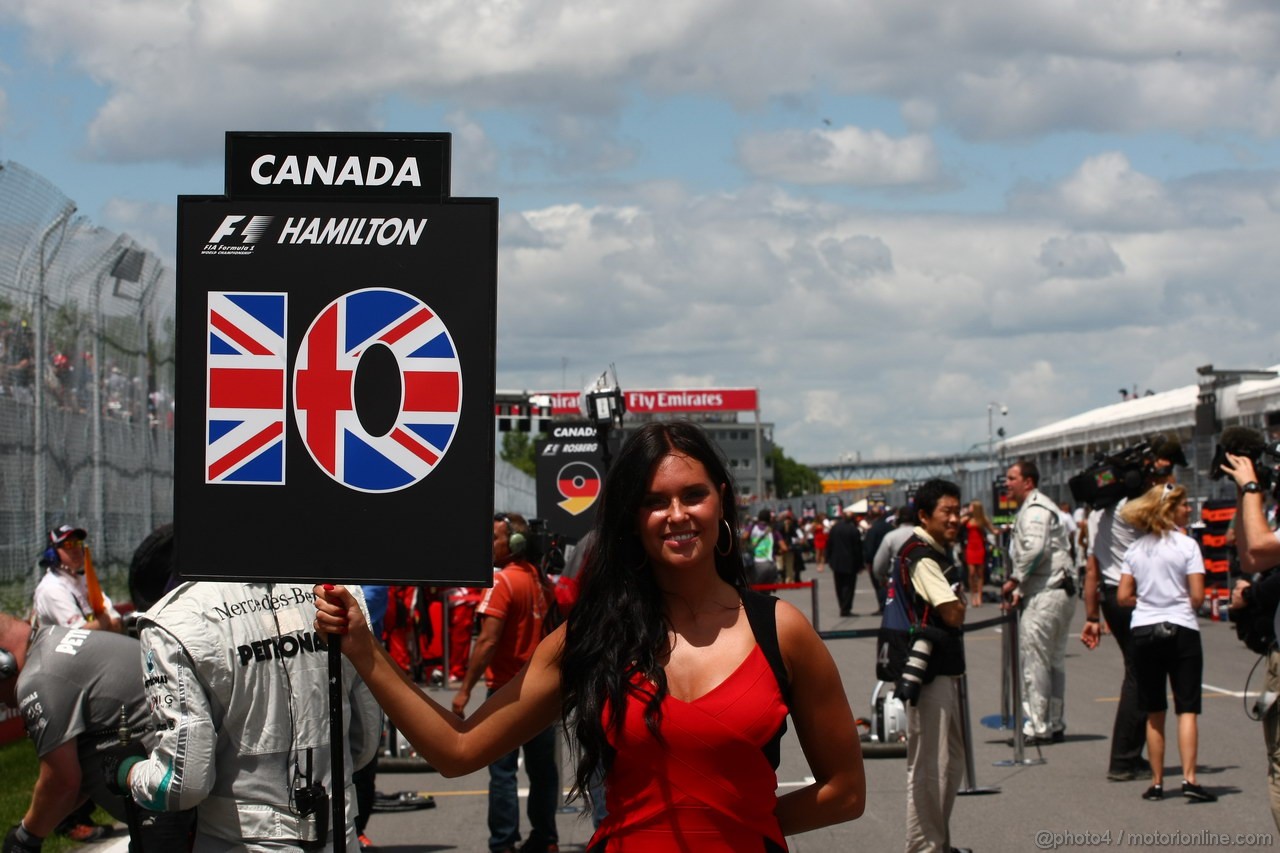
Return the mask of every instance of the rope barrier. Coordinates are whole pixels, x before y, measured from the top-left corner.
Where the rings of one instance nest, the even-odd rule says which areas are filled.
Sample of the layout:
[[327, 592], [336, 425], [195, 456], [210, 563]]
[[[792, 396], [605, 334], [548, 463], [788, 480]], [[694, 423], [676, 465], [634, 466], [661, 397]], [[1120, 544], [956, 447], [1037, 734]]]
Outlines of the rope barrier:
[[[1020, 688], [1021, 684], [1020, 658], [1017, 643], [1017, 624], [1019, 615], [1016, 609], [1004, 612], [1000, 616], [962, 625], [961, 632], [966, 633], [1006, 624], [1014, 625], [1014, 629], [1003, 632], [1005, 642], [1002, 648], [1002, 698], [1002, 718], [1013, 718], [1014, 712], [1020, 712], [1021, 704]], [[961, 711], [965, 758], [965, 778], [963, 788], [957, 793], [965, 795], [997, 793], [999, 788], [977, 787], [975, 777], [967, 678], [962, 676], [959, 690], [962, 704]], [[817, 631], [822, 640], [854, 639], [879, 637], [880, 627], [870, 628]], [[1034, 759], [1025, 758], [1020, 727], [1014, 728], [1014, 758], [1010, 761], [996, 761], [995, 766], [1021, 766], [1046, 763], [1042, 755]]]
[[[820, 638], [824, 640], [835, 639], [850, 639], [876, 637], [881, 629], [877, 628], [849, 629], [818, 631]], [[1008, 623], [1012, 623], [1014, 619], [1012, 612], [1000, 616], [974, 623], [967, 623], [961, 627], [962, 632], [966, 633]]]
[[750, 588], [755, 591], [764, 592], [787, 589], [800, 589], [811, 588], [815, 586], [814, 581], [803, 581], [799, 582], [792, 582], [768, 584], [751, 584]]

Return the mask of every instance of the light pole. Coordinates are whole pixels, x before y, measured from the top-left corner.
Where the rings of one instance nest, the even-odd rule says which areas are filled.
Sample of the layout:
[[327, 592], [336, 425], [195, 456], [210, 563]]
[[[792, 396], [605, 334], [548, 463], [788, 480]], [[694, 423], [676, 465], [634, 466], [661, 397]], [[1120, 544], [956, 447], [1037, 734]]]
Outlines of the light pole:
[[[988, 437], [987, 441], [988, 457], [990, 467], [995, 468], [994, 443], [995, 432], [993, 420], [994, 412], [998, 408], [1002, 417], [1008, 415], [1008, 407], [1004, 404], [992, 401], [987, 404], [988, 422]], [[1002, 426], [999, 432], [1002, 438], [1005, 433]]]

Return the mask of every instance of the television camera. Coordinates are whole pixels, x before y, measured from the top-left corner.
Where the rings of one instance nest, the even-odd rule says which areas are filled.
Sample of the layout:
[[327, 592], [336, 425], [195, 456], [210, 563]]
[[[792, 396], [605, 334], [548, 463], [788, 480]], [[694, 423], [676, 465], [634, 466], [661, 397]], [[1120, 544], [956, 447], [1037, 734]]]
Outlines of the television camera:
[[1069, 480], [1068, 485], [1074, 500], [1078, 503], [1087, 503], [1094, 508], [1103, 509], [1116, 505], [1121, 499], [1138, 497], [1144, 491], [1148, 473], [1156, 459], [1152, 442], [1144, 441], [1111, 454], [1099, 453], [1091, 466]]
[[550, 530], [546, 519], [530, 518], [528, 522], [528, 531], [525, 557], [542, 570], [544, 574], [559, 574], [565, 566], [565, 555], [564, 550], [567, 543], [561, 535]]
[[1280, 442], [1270, 441], [1260, 432], [1246, 427], [1229, 427], [1224, 429], [1210, 464], [1210, 479], [1217, 480], [1227, 475], [1222, 468], [1228, 453], [1248, 458], [1253, 466], [1259, 486], [1263, 492], [1270, 492], [1280, 501]]

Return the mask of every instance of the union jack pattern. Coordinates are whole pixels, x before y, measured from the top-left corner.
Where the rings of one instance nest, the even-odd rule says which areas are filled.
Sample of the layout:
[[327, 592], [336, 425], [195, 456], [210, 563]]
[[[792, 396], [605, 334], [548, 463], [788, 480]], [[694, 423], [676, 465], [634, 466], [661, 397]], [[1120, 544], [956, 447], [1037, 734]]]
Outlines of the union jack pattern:
[[231, 484], [283, 485], [286, 478], [284, 461], [286, 397], [286, 293], [209, 292], [208, 299], [206, 434], [206, 483]]
[[[452, 442], [461, 413], [462, 379], [457, 351], [442, 319], [417, 297], [391, 288], [368, 288], [346, 294], [325, 307], [311, 325], [298, 352], [293, 381], [293, 404], [299, 432], [311, 457], [330, 477], [348, 488], [364, 492], [390, 492], [409, 487], [425, 478], [437, 465]], [[401, 372], [401, 404], [395, 422], [386, 435], [370, 435], [360, 422], [353, 393], [354, 376], [362, 354], [371, 346], [380, 344], [390, 348]]]

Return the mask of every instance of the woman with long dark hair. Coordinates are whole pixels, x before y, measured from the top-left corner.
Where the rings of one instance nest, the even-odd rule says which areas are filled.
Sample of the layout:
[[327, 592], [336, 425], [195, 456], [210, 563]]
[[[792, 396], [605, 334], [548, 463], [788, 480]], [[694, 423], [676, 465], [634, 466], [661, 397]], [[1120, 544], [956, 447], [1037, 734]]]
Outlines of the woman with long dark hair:
[[[432, 765], [448, 776], [472, 773], [562, 717], [578, 756], [574, 792], [585, 792], [597, 768], [605, 769], [608, 813], [591, 842], [592, 851], [785, 851], [785, 836], [856, 818], [865, 807], [865, 779], [856, 727], [832, 656], [804, 616], [791, 605], [749, 591], [743, 576], [733, 484], [723, 463], [701, 429], [687, 423], [647, 424], [626, 441], [607, 477], [596, 520], [597, 545], [583, 574], [581, 595], [567, 622], [544, 640], [525, 670], [464, 721], [416, 690], [370, 638], [358, 605], [342, 587], [317, 587], [317, 629], [345, 635], [343, 649], [397, 727]], [[788, 712], [810, 765], [813, 783], [777, 798], [775, 772]]]
[[1198, 544], [1180, 530], [1189, 520], [1190, 510], [1185, 487], [1171, 483], [1154, 487], [1144, 495], [1124, 505], [1119, 517], [1145, 534], [1131, 545], [1125, 555], [1116, 599], [1120, 605], [1134, 607], [1131, 623], [1132, 664], [1138, 687], [1139, 707], [1147, 713], [1147, 745], [1153, 780], [1143, 799], [1162, 800], [1165, 744], [1164, 727], [1167, 709], [1166, 680], [1171, 685], [1178, 722], [1178, 747], [1183, 770], [1182, 796], [1198, 801], [1216, 801], [1216, 796], [1204, 790], [1196, 781], [1198, 738], [1197, 716], [1201, 710], [1202, 648], [1196, 612], [1205, 598], [1204, 567]]

